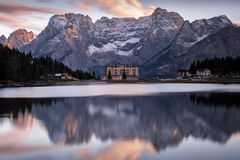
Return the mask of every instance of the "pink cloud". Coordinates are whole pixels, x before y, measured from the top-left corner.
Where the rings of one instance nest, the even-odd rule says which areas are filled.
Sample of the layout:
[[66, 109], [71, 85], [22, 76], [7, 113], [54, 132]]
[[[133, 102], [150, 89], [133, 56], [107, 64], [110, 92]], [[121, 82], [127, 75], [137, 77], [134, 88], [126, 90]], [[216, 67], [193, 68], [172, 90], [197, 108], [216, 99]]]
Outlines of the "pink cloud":
[[17, 27], [22, 28], [26, 27], [25, 23], [26, 24], [23, 18], [19, 18], [15, 16], [6, 15], [1, 13], [0, 14], [0, 21], [10, 27], [13, 28]]
[[138, 18], [138, 17], [151, 14], [156, 7], [152, 5], [146, 6], [146, 7], [138, 0], [123, 0], [119, 1], [113, 0], [89, 0], [91, 1], [87, 1], [80, 3], [85, 5], [75, 5], [78, 7], [86, 10], [86, 9], [86, 3], [89, 10], [90, 6], [95, 6], [99, 8], [103, 11], [107, 13], [111, 14], [115, 16], [122, 17], [133, 17]]
[[76, 6], [79, 8], [83, 9], [88, 11], [92, 9], [92, 5], [91, 2], [76, 2], [75, 5]]
[[240, 26], [240, 19], [238, 20], [237, 20], [233, 23], [236, 24], [238, 26]]
[[[42, 30], [46, 24], [48, 20], [48, 16], [43, 14], [62, 14], [72, 12], [68, 9], [64, 9], [52, 7], [48, 7], [47, 3], [56, 3], [63, 2], [67, 4], [83, 10], [88, 11], [92, 10], [93, 8], [97, 8], [106, 13], [119, 17], [133, 17], [137, 18], [146, 15], [150, 15], [156, 7], [151, 5], [146, 6], [139, 0], [35, 0], [35, 2], [42, 5], [36, 6], [24, 3], [23, 4], [17, 3], [13, 0], [14, 1], [0, 2], [0, 19], [2, 24], [9, 27], [13, 29], [24, 28], [28, 29], [32, 29], [38, 32]], [[32, 19], [36, 19], [32, 21]], [[35, 16], [38, 15], [38, 17]]]
[[55, 13], [53, 14], [58, 13], [64, 13], [65, 11], [61, 9], [54, 8], [48, 7], [33, 6], [27, 5], [23, 5], [16, 3], [11, 2], [11, 3], [6, 2], [4, 3], [0, 3], [0, 11], [1, 13], [12, 14], [24, 14], [33, 12], [42, 13], [48, 13], [50, 14]]
[[[30, 23], [26, 18], [27, 17], [31, 17], [30, 13], [34, 13], [49, 14], [64, 13], [68, 11], [66, 10], [56, 8], [48, 7], [32, 6], [24, 4], [24, 5], [16, 3], [15, 4], [12, 0], [11, 2], [7, 2], [1, 3], [0, 1], [0, 20], [2, 24], [14, 29], [23, 28], [27, 28], [25, 29], [32, 27], [32, 26], [29, 26], [29, 22]], [[41, 28], [37, 27], [42, 25], [41, 24], [37, 26], [35, 25], [34, 27], [33, 25], [33, 29], [38, 30]], [[37, 19], [38, 22], [42, 20], [43, 19]]]

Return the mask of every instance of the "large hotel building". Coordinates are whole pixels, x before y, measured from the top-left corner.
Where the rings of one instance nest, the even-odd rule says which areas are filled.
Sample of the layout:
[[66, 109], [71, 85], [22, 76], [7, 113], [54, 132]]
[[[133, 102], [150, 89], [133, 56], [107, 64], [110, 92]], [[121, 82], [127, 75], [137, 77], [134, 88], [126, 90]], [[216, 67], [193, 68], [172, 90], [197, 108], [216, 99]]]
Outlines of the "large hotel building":
[[101, 79], [106, 80], [125, 80], [123, 79], [128, 80], [139, 80], [139, 67], [135, 66], [125, 65], [113, 65], [115, 66], [110, 66], [106, 67], [106, 76], [105, 76]]

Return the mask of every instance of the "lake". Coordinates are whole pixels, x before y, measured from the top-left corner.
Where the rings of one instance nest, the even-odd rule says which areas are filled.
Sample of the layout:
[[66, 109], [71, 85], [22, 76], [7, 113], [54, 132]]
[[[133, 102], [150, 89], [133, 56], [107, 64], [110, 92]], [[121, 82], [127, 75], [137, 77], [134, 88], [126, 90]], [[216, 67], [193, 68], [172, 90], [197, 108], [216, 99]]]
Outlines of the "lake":
[[98, 160], [158, 160], [156, 159], [169, 160], [177, 159], [180, 160], [240, 160], [240, 85], [202, 84], [88, 84], [90, 85], [70, 86], [32, 87], [10, 88], [0, 88], [0, 160], [7, 160]]

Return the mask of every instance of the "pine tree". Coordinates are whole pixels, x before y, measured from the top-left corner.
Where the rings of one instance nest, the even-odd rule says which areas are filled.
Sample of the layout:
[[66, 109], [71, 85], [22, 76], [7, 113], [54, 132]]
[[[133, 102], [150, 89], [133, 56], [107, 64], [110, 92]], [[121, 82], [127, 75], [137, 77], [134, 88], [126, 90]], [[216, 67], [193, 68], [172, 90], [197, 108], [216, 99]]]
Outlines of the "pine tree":
[[109, 69], [108, 74], [108, 79], [111, 80], [112, 78], [111, 71]]
[[195, 61], [190, 65], [190, 69], [189, 70], [191, 74], [196, 74], [196, 66]]
[[98, 79], [96, 78], [96, 74], [94, 70], [92, 74], [94, 80]]
[[240, 57], [232, 58], [233, 57], [219, 58], [215, 57], [214, 59], [207, 59], [200, 61], [195, 62], [195, 61], [191, 64], [189, 69], [192, 74], [195, 69], [195, 71], [199, 69], [207, 69], [211, 70], [213, 74], [217, 74], [224, 75], [230, 75], [234, 74], [238, 76], [240, 72]]
[[122, 79], [125, 80], [126, 80], [127, 76], [125, 70], [125, 68], [122, 75]]
[[68, 67], [61, 63], [49, 57], [45, 57], [33, 58], [31, 54], [26, 54], [22, 53], [15, 49], [9, 49], [9, 48], [2, 45], [0, 45], [0, 80], [8, 80], [21, 81], [38, 80], [42, 77], [46, 77], [50, 74], [58, 73], [62, 73], [66, 72], [73, 75], [74, 76], [79, 79], [92, 79], [97, 75], [91, 75], [91, 74], [87, 72], [83, 72], [79, 70], [73, 71]]

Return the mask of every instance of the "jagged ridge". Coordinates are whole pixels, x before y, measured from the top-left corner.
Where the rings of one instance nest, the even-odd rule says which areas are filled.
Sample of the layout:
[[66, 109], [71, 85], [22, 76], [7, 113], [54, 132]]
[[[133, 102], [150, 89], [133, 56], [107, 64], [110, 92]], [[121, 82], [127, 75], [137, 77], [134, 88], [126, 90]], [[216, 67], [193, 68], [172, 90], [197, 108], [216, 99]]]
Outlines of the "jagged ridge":
[[[74, 69], [80, 69], [90, 71], [95, 71], [100, 74], [104, 74], [104, 69], [106, 65], [119, 63], [126, 64], [132, 64], [141, 65], [141, 69], [144, 76], [155, 76], [161, 74], [171, 75], [175, 74], [175, 70], [180, 67], [185, 67], [192, 59], [184, 60], [178, 57], [184, 57], [187, 53], [196, 43], [200, 42], [209, 36], [228, 26], [233, 26], [232, 22], [225, 16], [221, 16], [208, 19], [197, 20], [191, 23], [187, 21], [184, 22], [183, 18], [178, 13], [170, 12], [164, 9], [158, 8], [150, 16], [140, 17], [139, 19], [131, 18], [111, 18], [103, 17], [94, 23], [90, 17], [79, 14], [75, 14], [71, 13], [63, 15], [56, 15], [51, 18], [46, 28], [39, 34], [37, 38], [27, 45], [23, 43], [17, 45], [23, 52], [27, 53], [31, 52], [35, 56], [49, 56], [62, 62]], [[200, 52], [195, 58], [201, 58]], [[19, 46], [24, 45], [23, 48]], [[188, 56], [192, 57], [189, 53]]]
[[22, 51], [27, 52], [31, 52], [35, 56], [43, 56], [47, 55], [59, 60], [70, 66], [72, 68], [81, 68], [87, 70], [93, 70], [96, 68], [102, 68], [106, 65], [114, 63], [140, 64], [152, 56], [158, 51], [166, 47], [173, 39], [179, 30], [184, 21], [182, 17], [177, 13], [171, 12], [158, 8], [154, 12], [151, 16], [141, 17], [139, 19], [129, 18], [113, 18], [111, 19], [104, 17], [94, 23], [92, 21], [90, 17], [79, 14], [74, 14], [56, 15], [51, 18], [48, 25], [32, 43], [22, 48]]

